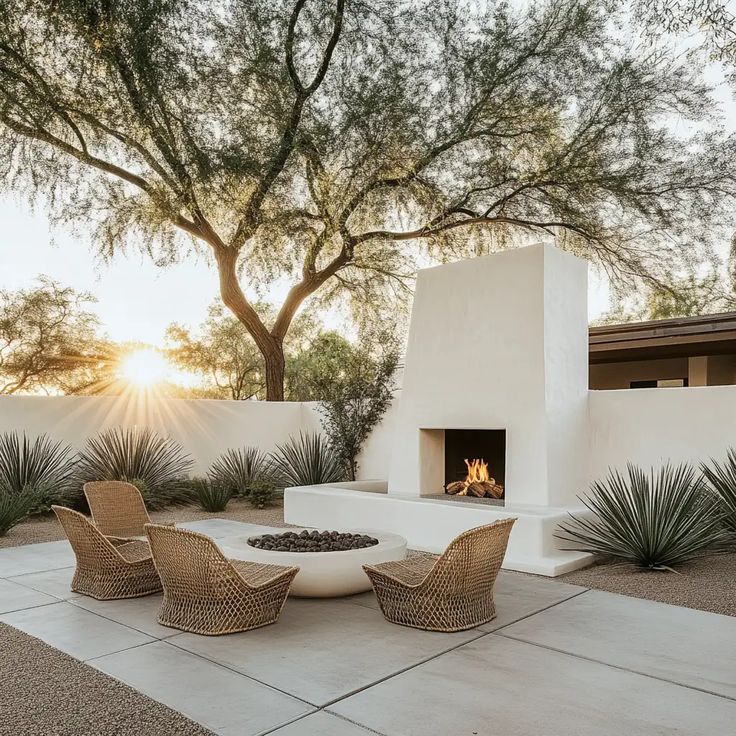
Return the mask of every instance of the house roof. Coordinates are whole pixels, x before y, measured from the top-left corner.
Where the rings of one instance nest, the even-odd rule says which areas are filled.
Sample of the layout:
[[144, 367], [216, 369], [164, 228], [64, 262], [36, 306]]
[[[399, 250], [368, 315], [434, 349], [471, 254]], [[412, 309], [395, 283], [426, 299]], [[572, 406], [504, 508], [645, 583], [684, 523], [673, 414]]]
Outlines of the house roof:
[[710, 315], [599, 326], [589, 329], [589, 360], [591, 364], [623, 361], [736, 353], [736, 311]]

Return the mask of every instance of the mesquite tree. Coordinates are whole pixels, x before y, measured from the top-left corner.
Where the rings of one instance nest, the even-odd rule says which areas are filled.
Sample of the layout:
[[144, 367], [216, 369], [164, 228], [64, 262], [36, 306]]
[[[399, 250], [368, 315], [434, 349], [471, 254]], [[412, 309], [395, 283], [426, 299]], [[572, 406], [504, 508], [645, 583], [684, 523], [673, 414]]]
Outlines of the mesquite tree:
[[[697, 69], [665, 50], [643, 51], [623, 46], [608, 5], [597, 0], [539, 0], [516, 10], [503, 3], [432, 0], [4, 0], [0, 5], [0, 159], [6, 184], [30, 195], [41, 193], [58, 217], [91, 220], [103, 254], [137, 242], [162, 264], [203, 249], [217, 266], [222, 301], [246, 328], [264, 357], [268, 399], [283, 399], [284, 338], [301, 304], [312, 295], [329, 296], [342, 290], [370, 302], [395, 280], [409, 276], [421, 247], [438, 259], [481, 253], [527, 237], [546, 237], [595, 261], [618, 280], [657, 279], [676, 257], [692, 256], [716, 234], [734, 188], [729, 174], [733, 146], [711, 129], [689, 138], [667, 121], [710, 121], [716, 113]], [[245, 291], [263, 291], [275, 279], [291, 279], [292, 285], [272, 322], [259, 313]]]

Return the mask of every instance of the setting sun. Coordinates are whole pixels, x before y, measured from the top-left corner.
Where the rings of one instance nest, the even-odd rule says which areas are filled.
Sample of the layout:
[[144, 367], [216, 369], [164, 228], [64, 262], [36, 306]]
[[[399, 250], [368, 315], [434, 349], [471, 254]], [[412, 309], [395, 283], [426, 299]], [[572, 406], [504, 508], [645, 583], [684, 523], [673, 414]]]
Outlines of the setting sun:
[[161, 383], [166, 379], [169, 372], [169, 365], [164, 355], [155, 349], [147, 348], [141, 348], [130, 353], [121, 361], [119, 373], [120, 377], [138, 388], [149, 388]]

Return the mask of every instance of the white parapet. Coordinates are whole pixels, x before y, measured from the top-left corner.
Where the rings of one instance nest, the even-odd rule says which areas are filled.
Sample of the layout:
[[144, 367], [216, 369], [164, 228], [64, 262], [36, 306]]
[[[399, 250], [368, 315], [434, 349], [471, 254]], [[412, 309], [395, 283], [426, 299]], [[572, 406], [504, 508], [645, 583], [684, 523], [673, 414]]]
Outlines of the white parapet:
[[[348, 487], [329, 485], [308, 486], [286, 489], [284, 495], [284, 518], [287, 523], [299, 526], [327, 529], [375, 528], [401, 535], [406, 538], [410, 548], [436, 553], [441, 553], [457, 535], [468, 529], [512, 516], [517, 518], [510, 539], [503, 568], [548, 576], [556, 576], [590, 564], [593, 558], [587, 554], [559, 549], [565, 545], [554, 537], [559, 523], [569, 518], [567, 509], [537, 506], [500, 507], [482, 504], [381, 493], [379, 482], [366, 482], [370, 489], [363, 490], [361, 483], [344, 484]], [[573, 511], [583, 513], [579, 508]]]

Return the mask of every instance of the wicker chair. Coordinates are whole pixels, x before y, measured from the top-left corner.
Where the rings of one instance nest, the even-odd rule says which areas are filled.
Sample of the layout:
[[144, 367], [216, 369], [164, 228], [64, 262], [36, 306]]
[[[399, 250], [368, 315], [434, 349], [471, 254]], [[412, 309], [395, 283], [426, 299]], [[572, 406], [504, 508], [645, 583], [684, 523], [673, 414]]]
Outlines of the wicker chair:
[[139, 490], [133, 484], [121, 481], [96, 481], [84, 483], [83, 489], [90, 509], [93, 522], [104, 535], [115, 537], [145, 537], [145, 524], [152, 523]]
[[164, 597], [158, 620], [160, 624], [198, 634], [217, 635], [244, 631], [273, 623], [278, 619], [287, 597], [290, 585], [299, 568], [239, 561], [227, 559], [209, 537], [192, 531], [148, 523], [146, 528], [155, 564], [163, 583]]
[[494, 584], [505, 554], [514, 517], [468, 530], [457, 537], [440, 557], [421, 555], [394, 562], [363, 566], [371, 581], [382, 611], [387, 620], [398, 624], [431, 631], [450, 632], [468, 629], [490, 621], [496, 616], [493, 598]]
[[63, 527], [77, 559], [76, 569], [71, 586], [71, 590], [102, 600], [140, 597], [161, 591], [161, 582], [154, 566], [148, 542], [104, 536], [89, 519], [80, 513], [64, 507], [51, 506]]

